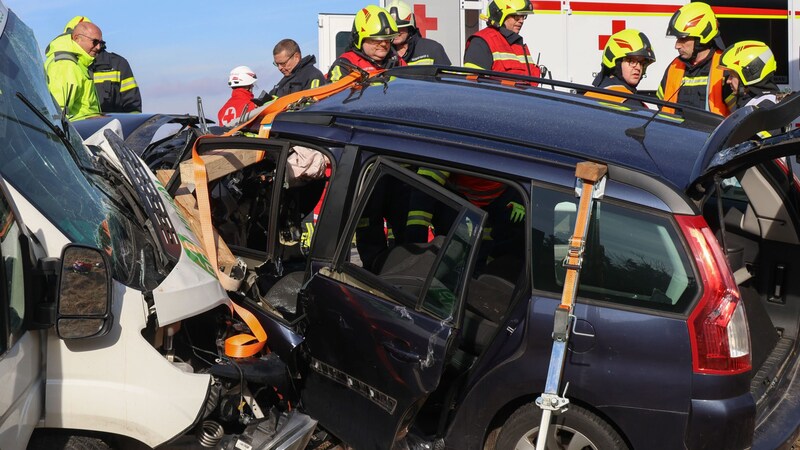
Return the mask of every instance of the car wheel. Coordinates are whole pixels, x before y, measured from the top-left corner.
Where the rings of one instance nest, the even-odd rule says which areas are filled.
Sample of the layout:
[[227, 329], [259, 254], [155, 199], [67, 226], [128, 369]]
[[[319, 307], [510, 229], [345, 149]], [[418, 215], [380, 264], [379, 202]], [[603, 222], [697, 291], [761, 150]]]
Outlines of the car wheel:
[[[556, 450], [560, 449], [579, 450], [627, 449], [627, 446], [617, 432], [601, 419], [585, 409], [575, 405], [569, 405], [568, 411], [555, 416], [551, 423], [545, 450]], [[528, 403], [516, 410], [504, 424], [499, 434], [496, 446], [496, 450], [534, 450], [538, 434], [542, 412], [540, 408], [534, 403]]]

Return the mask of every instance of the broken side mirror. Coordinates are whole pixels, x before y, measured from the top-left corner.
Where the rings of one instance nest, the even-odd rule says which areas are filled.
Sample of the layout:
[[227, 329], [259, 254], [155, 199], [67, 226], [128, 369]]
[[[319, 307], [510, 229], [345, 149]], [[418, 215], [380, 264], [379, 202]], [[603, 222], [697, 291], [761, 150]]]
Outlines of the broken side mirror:
[[66, 246], [62, 252], [56, 318], [56, 332], [61, 339], [79, 339], [105, 336], [110, 329], [113, 319], [111, 312], [111, 279], [107, 255], [97, 248], [71, 244]]

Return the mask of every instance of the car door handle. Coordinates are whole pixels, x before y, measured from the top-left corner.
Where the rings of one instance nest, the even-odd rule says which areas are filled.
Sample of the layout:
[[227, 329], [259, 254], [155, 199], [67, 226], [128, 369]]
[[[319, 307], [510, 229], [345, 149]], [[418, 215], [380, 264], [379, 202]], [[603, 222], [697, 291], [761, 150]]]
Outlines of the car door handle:
[[397, 359], [404, 362], [413, 363], [418, 363], [421, 359], [420, 355], [406, 350], [400, 349], [395, 342], [391, 341], [387, 341], [383, 343], [383, 345], [387, 352]]

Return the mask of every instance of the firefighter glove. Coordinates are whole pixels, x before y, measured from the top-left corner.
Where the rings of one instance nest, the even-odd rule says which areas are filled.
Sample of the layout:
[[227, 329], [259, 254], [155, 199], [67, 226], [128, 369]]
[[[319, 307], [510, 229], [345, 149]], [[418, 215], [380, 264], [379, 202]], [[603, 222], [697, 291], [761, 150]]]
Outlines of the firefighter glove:
[[511, 209], [511, 214], [510, 218], [511, 222], [516, 223], [521, 222], [525, 217], [525, 210], [524, 206], [516, 202], [511, 202], [507, 203], [506, 207]]

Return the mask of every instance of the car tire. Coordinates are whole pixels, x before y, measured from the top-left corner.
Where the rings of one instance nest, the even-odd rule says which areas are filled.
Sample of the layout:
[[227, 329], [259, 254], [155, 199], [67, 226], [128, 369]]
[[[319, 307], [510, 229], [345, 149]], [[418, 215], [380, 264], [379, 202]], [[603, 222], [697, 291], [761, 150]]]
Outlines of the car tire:
[[[546, 450], [568, 449], [583, 450], [629, 449], [618, 433], [604, 421], [584, 408], [570, 404], [567, 412], [553, 416], [550, 427], [550, 433], [552, 437], [548, 439]], [[534, 450], [542, 415], [542, 411], [535, 403], [531, 402], [522, 406], [513, 413], [504, 424], [497, 438], [496, 450]]]

